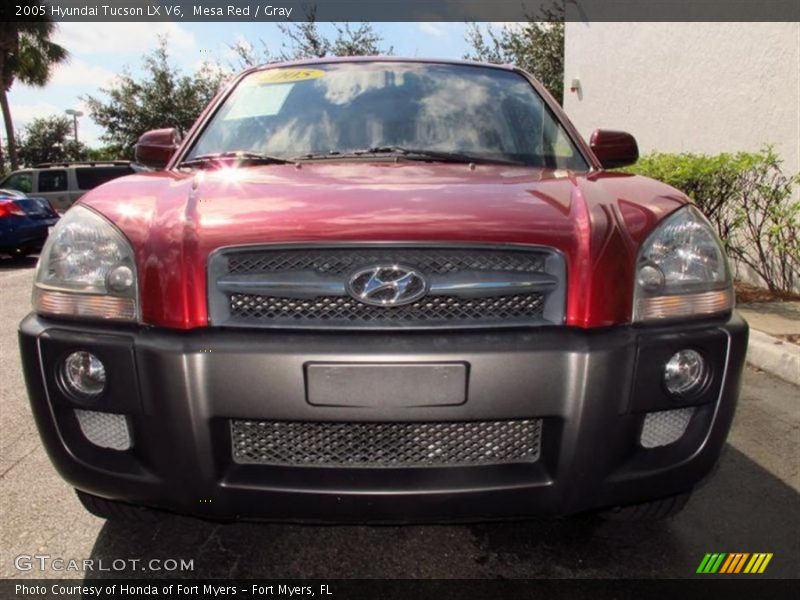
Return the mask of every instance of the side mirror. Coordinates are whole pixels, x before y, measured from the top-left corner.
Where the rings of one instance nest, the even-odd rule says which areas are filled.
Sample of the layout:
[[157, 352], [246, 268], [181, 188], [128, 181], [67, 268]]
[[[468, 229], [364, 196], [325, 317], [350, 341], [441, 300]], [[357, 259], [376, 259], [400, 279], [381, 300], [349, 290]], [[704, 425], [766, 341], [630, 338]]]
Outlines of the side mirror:
[[636, 163], [639, 157], [638, 145], [634, 137], [629, 133], [617, 131], [597, 129], [592, 134], [590, 140], [590, 148], [605, 169], [621, 167]]
[[172, 128], [150, 130], [140, 137], [135, 147], [135, 162], [156, 169], [164, 169], [179, 146], [180, 137], [176, 129]]

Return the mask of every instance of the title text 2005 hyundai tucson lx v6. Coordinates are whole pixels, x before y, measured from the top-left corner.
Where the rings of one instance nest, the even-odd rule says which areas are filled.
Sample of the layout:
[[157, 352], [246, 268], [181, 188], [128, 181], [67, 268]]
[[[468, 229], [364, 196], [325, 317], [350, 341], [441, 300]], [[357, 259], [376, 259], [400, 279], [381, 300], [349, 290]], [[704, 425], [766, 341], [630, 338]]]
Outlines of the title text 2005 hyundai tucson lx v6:
[[714, 468], [731, 424], [743, 366], [748, 327], [735, 313], [728, 262], [710, 225], [682, 193], [653, 180], [605, 170], [637, 160], [634, 138], [621, 132], [596, 131], [587, 146], [542, 86], [515, 68], [456, 62], [388, 59], [340, 59], [277, 65], [246, 71], [215, 99], [178, 147], [174, 130], [151, 131], [138, 142], [138, 159], [164, 170], [120, 178], [91, 191], [62, 218], [43, 251], [35, 277], [34, 312], [21, 323], [20, 340], [26, 380], [36, 422], [53, 463], [92, 512], [114, 516], [149, 507], [219, 519], [242, 518], [377, 522], [565, 515], [590, 510], [657, 517], [679, 510], [693, 487]]

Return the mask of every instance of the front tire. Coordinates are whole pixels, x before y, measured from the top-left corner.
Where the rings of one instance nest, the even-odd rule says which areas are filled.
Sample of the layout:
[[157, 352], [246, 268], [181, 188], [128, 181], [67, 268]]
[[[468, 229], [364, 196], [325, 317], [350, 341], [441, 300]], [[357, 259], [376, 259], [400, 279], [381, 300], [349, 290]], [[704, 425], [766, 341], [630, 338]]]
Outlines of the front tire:
[[681, 512], [688, 502], [691, 496], [691, 492], [686, 492], [674, 496], [632, 505], [615, 507], [601, 512], [599, 515], [608, 520], [615, 521], [655, 521], [669, 518], [674, 516]]

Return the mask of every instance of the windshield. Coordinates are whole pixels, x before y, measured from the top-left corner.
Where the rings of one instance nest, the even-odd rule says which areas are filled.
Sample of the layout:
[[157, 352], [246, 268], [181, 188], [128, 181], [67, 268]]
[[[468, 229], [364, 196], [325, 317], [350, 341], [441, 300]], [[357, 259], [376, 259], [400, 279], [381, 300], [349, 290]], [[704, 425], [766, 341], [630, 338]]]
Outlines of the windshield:
[[[399, 148], [457, 154], [480, 161], [504, 161], [540, 167], [586, 170], [588, 165], [540, 96], [525, 78], [511, 71], [476, 66], [411, 63], [374, 62], [322, 64], [306, 68], [289, 67], [257, 71], [244, 78], [220, 107], [184, 159], [226, 152], [249, 152], [284, 158], [336, 156], [362, 152], [354, 157], [372, 156], [369, 149]], [[429, 155], [423, 159], [437, 160]]]

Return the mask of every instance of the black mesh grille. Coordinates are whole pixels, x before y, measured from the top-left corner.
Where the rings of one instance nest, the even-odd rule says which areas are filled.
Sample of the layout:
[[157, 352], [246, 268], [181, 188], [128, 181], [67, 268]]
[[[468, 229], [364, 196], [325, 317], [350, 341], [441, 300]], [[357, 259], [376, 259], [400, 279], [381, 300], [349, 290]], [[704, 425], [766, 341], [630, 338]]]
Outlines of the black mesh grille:
[[384, 248], [367, 249], [361, 248], [353, 249], [325, 248], [321, 249], [249, 251], [230, 253], [228, 261], [228, 272], [232, 274], [308, 270], [329, 274], [345, 274], [359, 266], [383, 262], [408, 264], [426, 273], [444, 274], [462, 270], [529, 272], [540, 272], [544, 270], [547, 254], [542, 252], [503, 250]]
[[343, 467], [440, 467], [447, 466], [537, 462], [540, 452], [542, 425], [541, 419], [504, 421], [397, 423], [348, 423], [257, 421], [231, 420], [232, 457], [235, 463], [292, 466]]
[[329, 324], [360, 322], [365, 324], [374, 323], [378, 324], [416, 322], [431, 324], [454, 324], [478, 320], [482, 322], [541, 319], [544, 304], [542, 295], [538, 293], [531, 294], [470, 299], [447, 296], [430, 296], [408, 305], [390, 308], [366, 305], [349, 297], [320, 297], [312, 300], [292, 299], [256, 295], [234, 294], [230, 295], [230, 314], [236, 318], [249, 321], [278, 320], [301, 322], [319, 322]]

